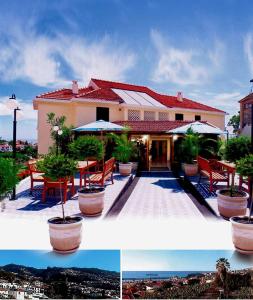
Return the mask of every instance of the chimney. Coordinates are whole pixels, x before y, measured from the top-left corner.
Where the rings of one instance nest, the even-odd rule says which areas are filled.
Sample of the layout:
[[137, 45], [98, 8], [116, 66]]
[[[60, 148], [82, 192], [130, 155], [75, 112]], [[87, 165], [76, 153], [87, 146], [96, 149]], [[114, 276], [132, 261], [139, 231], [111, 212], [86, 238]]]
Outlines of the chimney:
[[183, 102], [183, 96], [182, 92], [178, 92], [177, 95], [177, 100], [181, 102]]
[[78, 84], [77, 80], [73, 80], [72, 83], [72, 93], [74, 94], [78, 94]]

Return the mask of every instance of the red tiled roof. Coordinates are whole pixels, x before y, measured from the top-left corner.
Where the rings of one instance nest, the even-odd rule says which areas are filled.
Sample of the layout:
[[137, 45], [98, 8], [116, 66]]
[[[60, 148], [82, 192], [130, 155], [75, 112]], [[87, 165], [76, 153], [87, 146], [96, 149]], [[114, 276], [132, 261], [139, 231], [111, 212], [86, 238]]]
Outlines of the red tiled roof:
[[178, 101], [176, 96], [171, 96], [158, 93], [152, 90], [147, 87], [138, 85], [116, 82], [97, 79], [92, 78], [91, 81], [96, 87], [90, 83], [90, 87], [79, 88], [78, 94], [73, 94], [71, 89], [66, 88], [42, 94], [36, 97], [37, 98], [53, 99], [64, 100], [69, 100], [73, 98], [86, 99], [90, 99], [90, 98], [98, 100], [119, 102], [124, 101], [111, 89], [119, 89], [135, 91], [146, 93], [153, 98], [164, 105], [168, 107], [175, 107], [187, 109], [200, 110], [225, 113], [224, 111], [211, 107], [189, 99], [183, 98], [182, 102]]
[[208, 106], [192, 100], [185, 98], [184, 97], [182, 102], [178, 101], [176, 96], [172, 96], [161, 94], [158, 93], [152, 90], [147, 87], [130, 84], [116, 82], [108, 81], [97, 79], [91, 79], [91, 81], [101, 88], [109, 88], [122, 89], [142, 92], [148, 94], [156, 100], [168, 107], [176, 107], [190, 109], [202, 110], [225, 113], [224, 111]]
[[129, 127], [132, 132], [143, 132], [147, 133], [158, 132], [165, 132], [194, 122], [195, 121], [115, 121], [117, 122], [112, 122], [119, 125]]
[[80, 98], [86, 98], [90, 99], [91, 98], [105, 100], [115, 101], [119, 102], [123, 100], [115, 93], [110, 89], [106, 88], [98, 88], [100, 89], [89, 91], [91, 92], [85, 93], [80, 93], [75, 97]]
[[250, 93], [250, 94], [240, 100], [239, 103], [243, 102], [247, 100], [253, 100], [253, 93]]

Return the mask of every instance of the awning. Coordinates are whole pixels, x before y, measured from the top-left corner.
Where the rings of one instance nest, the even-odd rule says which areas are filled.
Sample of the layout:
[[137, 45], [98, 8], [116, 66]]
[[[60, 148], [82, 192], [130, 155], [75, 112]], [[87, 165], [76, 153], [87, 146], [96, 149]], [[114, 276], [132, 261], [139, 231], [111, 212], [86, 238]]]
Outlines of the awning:
[[180, 134], [186, 134], [188, 129], [190, 129], [190, 128], [195, 132], [201, 134], [215, 134], [217, 135], [224, 134], [224, 131], [217, 127], [208, 123], [202, 123], [197, 121], [192, 123], [167, 131], [167, 133]]

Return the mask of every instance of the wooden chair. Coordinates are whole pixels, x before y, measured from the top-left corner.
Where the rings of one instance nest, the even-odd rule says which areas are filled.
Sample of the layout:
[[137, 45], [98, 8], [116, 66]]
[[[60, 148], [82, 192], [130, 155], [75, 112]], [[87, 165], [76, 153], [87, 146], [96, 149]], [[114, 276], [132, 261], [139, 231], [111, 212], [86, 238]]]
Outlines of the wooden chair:
[[217, 184], [219, 182], [226, 182], [228, 187], [229, 185], [229, 175], [226, 171], [222, 169], [222, 165], [220, 165], [218, 161], [212, 160], [211, 162], [208, 160], [200, 156], [199, 155], [197, 159], [198, 161], [198, 165], [200, 174], [198, 184], [200, 183], [202, 176], [204, 176], [208, 178], [210, 182], [210, 184], [209, 189], [211, 193], [213, 190], [213, 185]]
[[240, 175], [239, 178], [239, 188], [242, 189], [244, 183], [246, 186], [245, 188], [248, 193], [250, 192], [250, 178], [248, 177], [244, 177]]
[[[115, 162], [115, 158], [111, 158], [105, 162], [102, 170], [101, 171], [91, 172], [86, 172], [85, 174], [84, 181], [84, 185], [86, 188], [86, 184], [89, 183], [101, 185], [103, 187], [106, 180], [109, 178], [111, 179], [112, 184], [114, 184], [113, 178], [113, 174]], [[88, 178], [87, 179], [87, 174], [90, 177]]]
[[[36, 160], [28, 162], [28, 169], [30, 176], [31, 183], [30, 194], [32, 194], [34, 190], [34, 182], [39, 182], [44, 183], [44, 180], [43, 173], [37, 169], [36, 163], [37, 161]], [[40, 188], [35, 188], [38, 189], [42, 189]]]
[[70, 183], [70, 187], [71, 195], [72, 197], [75, 193], [74, 182], [74, 177], [70, 177], [72, 178], [67, 178], [59, 179], [59, 181], [53, 181], [47, 178], [45, 178], [43, 187], [42, 196], [42, 201], [44, 202], [46, 201], [46, 197], [48, 190], [53, 189], [61, 189], [60, 193], [62, 190], [63, 192], [63, 202], [65, 203], [67, 200], [67, 196], [69, 185]]

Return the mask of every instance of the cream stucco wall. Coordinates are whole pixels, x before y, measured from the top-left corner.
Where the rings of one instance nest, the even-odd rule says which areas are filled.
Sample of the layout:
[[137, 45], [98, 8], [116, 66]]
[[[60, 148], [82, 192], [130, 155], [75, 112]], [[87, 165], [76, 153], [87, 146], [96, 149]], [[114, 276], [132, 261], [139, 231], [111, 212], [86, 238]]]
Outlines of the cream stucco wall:
[[[47, 113], [54, 112], [58, 116], [65, 115], [67, 125], [72, 125], [76, 127], [81, 126], [96, 120], [96, 107], [109, 107], [109, 120], [112, 122], [120, 120], [128, 120], [128, 109], [134, 109], [131, 107], [127, 107], [123, 105], [112, 103], [95, 102], [91, 103], [65, 101], [61, 100], [56, 101], [52, 100], [36, 99], [34, 102], [34, 106], [38, 111], [38, 148], [39, 154], [46, 154], [52, 142], [50, 135], [50, 128], [48, 123], [47, 125]], [[190, 111], [168, 108], [170, 109], [159, 111], [168, 112], [169, 120], [175, 120], [175, 114], [180, 113], [184, 114], [184, 120], [195, 121], [195, 115], [201, 115], [201, 120], [206, 121], [224, 130], [225, 122], [225, 114], [217, 113], [211, 113], [200, 111]], [[141, 120], [143, 120], [144, 112], [151, 109], [140, 109]], [[155, 113], [155, 120], [158, 120], [158, 109], [154, 109]]]

